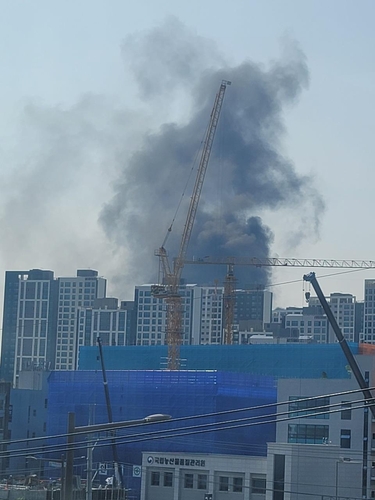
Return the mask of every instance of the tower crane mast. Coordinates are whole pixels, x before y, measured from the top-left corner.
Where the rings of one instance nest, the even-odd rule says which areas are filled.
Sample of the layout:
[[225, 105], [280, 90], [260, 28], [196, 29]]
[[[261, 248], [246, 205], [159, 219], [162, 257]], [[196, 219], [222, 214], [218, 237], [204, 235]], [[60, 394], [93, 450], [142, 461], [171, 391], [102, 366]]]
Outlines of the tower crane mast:
[[169, 262], [167, 252], [164, 246], [165, 240], [160, 248], [155, 252], [160, 260], [163, 277], [162, 284], [151, 286], [151, 292], [154, 297], [160, 298], [164, 298], [166, 305], [166, 339], [168, 347], [168, 368], [172, 370], [179, 370], [180, 362], [180, 358], [179, 353], [182, 340], [182, 317], [183, 313], [182, 304], [182, 298], [179, 292], [179, 287], [181, 275], [184, 266], [187, 250], [191, 236], [207, 168], [217, 127], [222, 106], [227, 85], [232, 84], [229, 81], [223, 80], [216, 96], [205, 138], [194, 187], [189, 206], [186, 220], [180, 244], [178, 256], [175, 258], [172, 269]]

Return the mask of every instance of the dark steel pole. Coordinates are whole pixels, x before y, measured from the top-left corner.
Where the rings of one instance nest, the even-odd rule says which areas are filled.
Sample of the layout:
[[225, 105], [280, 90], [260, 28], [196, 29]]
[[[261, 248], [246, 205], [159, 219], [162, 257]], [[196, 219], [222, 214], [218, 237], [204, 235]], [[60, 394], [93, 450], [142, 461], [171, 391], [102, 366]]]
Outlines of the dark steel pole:
[[306, 281], [311, 283], [327, 316], [329, 322], [332, 327], [352, 371], [362, 392], [367, 404], [368, 404], [373, 417], [375, 419], [375, 412], [374, 399], [367, 385], [356, 361], [340, 329], [324, 295], [317, 280], [314, 272], [307, 274], [302, 278]]
[[138, 425], [159, 423], [167, 421], [171, 419], [171, 415], [161, 414], [156, 414], [150, 415], [141, 419], [102, 424], [98, 424], [76, 427], [75, 426], [75, 414], [70, 412], [68, 414], [67, 445], [65, 466], [65, 495], [64, 500], [73, 500], [73, 472], [74, 450], [74, 443], [75, 435], [79, 435], [89, 433], [109, 431], [113, 431], [114, 429]]
[[[368, 408], [365, 408], [364, 411], [363, 434], [362, 455], [362, 497], [363, 499], [367, 498], [368, 471], [368, 465], [369, 437], [369, 415]], [[368, 387], [369, 381], [369, 375], [370, 377], [369, 371], [365, 371], [365, 381]]]
[[60, 500], [65, 500], [65, 457], [63, 453], [61, 456], [61, 486], [60, 491], [61, 495], [60, 496]]
[[[102, 346], [100, 337], [97, 337], [97, 341], [99, 349], [103, 381], [106, 403], [108, 419], [109, 424], [113, 422], [112, 408], [110, 398], [108, 384], [105, 367]], [[118, 452], [115, 439], [116, 431], [112, 430], [110, 432], [113, 437], [111, 444], [114, 464], [115, 474], [115, 480], [117, 480], [118, 478], [120, 490], [123, 486], [123, 480], [122, 469], [119, 460]]]
[[65, 486], [64, 490], [65, 496], [64, 500], [73, 500], [73, 471], [74, 451], [73, 447], [74, 443], [75, 421], [75, 413], [69, 411], [68, 416], [67, 441], [67, 446], [65, 468]]

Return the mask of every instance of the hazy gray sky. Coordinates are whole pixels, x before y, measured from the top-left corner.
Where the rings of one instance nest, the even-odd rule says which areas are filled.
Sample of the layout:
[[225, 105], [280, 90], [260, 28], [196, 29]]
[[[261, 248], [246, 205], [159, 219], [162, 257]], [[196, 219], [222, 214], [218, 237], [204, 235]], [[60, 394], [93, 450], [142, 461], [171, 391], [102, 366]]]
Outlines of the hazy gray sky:
[[[183, 136], [185, 146], [194, 152], [221, 76], [233, 80], [224, 104], [224, 122], [232, 132], [235, 128], [244, 145], [251, 146], [258, 122], [262, 132], [262, 151], [276, 155], [282, 172], [286, 173], [279, 184], [270, 181], [268, 201], [256, 200], [257, 187], [247, 204], [235, 191], [236, 210], [246, 217], [259, 217], [274, 237], [269, 238], [270, 256], [339, 259], [375, 259], [373, 223], [375, 142], [373, 138], [373, 113], [375, 102], [374, 1], [269, 0], [197, 1], [183, 2], [161, 1], [38, 1], [2, 0], [0, 22], [0, 160], [1, 164], [0, 233], [0, 269], [52, 268], [59, 275], [73, 275], [77, 268], [93, 267], [110, 280], [110, 293], [131, 300], [134, 285], [143, 282], [157, 266], [152, 250], [161, 243], [184, 185], [169, 186], [168, 166], [173, 169], [173, 160], [188, 152], [170, 148]], [[321, 284], [326, 294], [335, 291], [350, 292], [363, 297], [363, 279], [375, 277], [373, 270], [323, 279]], [[225, 182], [215, 184], [213, 174], [203, 202], [211, 213], [231, 211], [231, 194]], [[277, 305], [302, 305], [302, 284], [274, 287]], [[271, 284], [300, 278], [306, 270], [273, 270]], [[235, 161], [224, 153], [221, 167], [224, 181]], [[264, 81], [267, 107], [256, 105]], [[241, 123], [241, 98], [251, 121]], [[176, 166], [182, 178], [189, 161]], [[154, 156], [154, 151], [163, 151], [167, 164]], [[225, 141], [225, 126], [220, 129], [220, 140]], [[264, 162], [265, 181], [270, 160]], [[329, 270], [317, 270], [318, 275], [329, 274]], [[145, 194], [145, 208], [138, 199]], [[149, 178], [160, 191], [153, 191]], [[143, 170], [147, 158], [151, 166]]]

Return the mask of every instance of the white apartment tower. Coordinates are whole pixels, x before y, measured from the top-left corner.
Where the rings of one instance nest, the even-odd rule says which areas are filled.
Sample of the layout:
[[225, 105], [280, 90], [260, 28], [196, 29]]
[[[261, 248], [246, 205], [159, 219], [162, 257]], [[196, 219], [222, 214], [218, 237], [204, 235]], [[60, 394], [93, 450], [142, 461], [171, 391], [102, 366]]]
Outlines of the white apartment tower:
[[77, 322], [77, 314], [78, 308], [92, 307], [95, 299], [105, 297], [106, 289], [106, 280], [98, 277], [97, 271], [91, 270], [77, 270], [77, 277], [61, 278], [55, 278], [53, 271], [37, 269], [26, 271], [7, 271], [5, 283], [2, 347], [1, 360], [1, 378], [17, 387], [19, 374], [22, 371], [61, 370], [76, 370], [79, 345]]
[[193, 324], [192, 341], [191, 343], [195, 345], [204, 344], [221, 344], [223, 341], [223, 307], [224, 287], [200, 287], [196, 286], [194, 290]]
[[[221, 344], [223, 328], [222, 318], [223, 312], [223, 287], [202, 287], [192, 284], [180, 285], [179, 292], [182, 297], [183, 316], [182, 320], [183, 334], [182, 344], [188, 345], [209, 344]], [[136, 325], [136, 345], [158, 345], [166, 343], [165, 333], [166, 329], [166, 305], [164, 300], [151, 296], [151, 285], [143, 285], [135, 287]]]
[[[19, 372], [23, 370], [43, 370], [53, 368], [54, 356], [54, 321], [56, 317], [56, 310], [53, 299], [56, 295], [56, 287], [52, 271], [32, 270], [28, 272], [7, 272], [11, 277], [14, 273], [15, 292], [12, 302], [12, 306], [14, 313], [14, 330], [5, 328], [5, 316], [2, 330], [6, 333], [3, 337], [3, 350], [2, 357], [6, 358], [8, 350], [14, 359], [9, 359], [9, 374], [5, 373], [4, 367], [2, 376], [12, 381], [17, 388]], [[15, 350], [11, 351], [11, 343], [14, 344]], [[9, 336], [12, 342], [7, 341]]]
[[93, 270], [77, 270], [77, 277], [68, 277], [58, 278], [58, 311], [57, 324], [56, 347], [55, 370], [74, 370], [77, 366], [77, 362], [79, 346], [79, 337], [77, 334], [77, 327], [78, 309], [83, 307], [88, 308], [93, 306], [95, 299], [100, 298], [104, 298], [106, 293], [106, 280], [98, 276], [98, 272]]
[[361, 340], [366, 343], [375, 344], [375, 280], [365, 279], [364, 300], [364, 316], [363, 337]]
[[[350, 294], [336, 293], [332, 293], [329, 300], [331, 309], [340, 328], [345, 338], [348, 342], [354, 342], [355, 334], [355, 311], [356, 297]], [[328, 343], [338, 342], [337, 341], [335, 334], [331, 326], [329, 328], [329, 334]]]
[[104, 298], [102, 299], [96, 299], [92, 308], [83, 307], [78, 309], [78, 346], [92, 346], [97, 345], [97, 339], [100, 338], [103, 346], [123, 346], [132, 344], [131, 331], [132, 314], [133, 312], [132, 307], [133, 303], [126, 302], [122, 302], [119, 309], [118, 298]]
[[[151, 285], [147, 284], [135, 287], [136, 328], [136, 345], [162, 345], [166, 343], [166, 308], [165, 301], [160, 298], [153, 297], [151, 293]], [[182, 344], [190, 344], [191, 340], [192, 322], [193, 293], [194, 285], [180, 285], [179, 292], [182, 298], [183, 316], [182, 324], [183, 332]]]

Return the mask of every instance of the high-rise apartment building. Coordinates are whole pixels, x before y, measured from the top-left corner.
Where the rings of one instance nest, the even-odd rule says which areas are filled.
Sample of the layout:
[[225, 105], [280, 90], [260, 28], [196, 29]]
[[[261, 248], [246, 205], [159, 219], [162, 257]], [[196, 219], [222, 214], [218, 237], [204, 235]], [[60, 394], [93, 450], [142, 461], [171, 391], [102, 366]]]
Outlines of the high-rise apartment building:
[[[355, 309], [356, 299], [352, 294], [336, 293], [331, 293], [329, 300], [330, 307], [341, 330], [343, 335], [347, 341], [352, 342], [355, 340], [355, 317], [356, 307]], [[331, 326], [330, 325], [328, 342], [331, 343], [337, 341], [335, 334]]]
[[364, 296], [364, 319], [362, 341], [368, 343], [375, 344], [375, 280], [365, 279]]
[[239, 325], [240, 330], [253, 328], [254, 330], [261, 331], [264, 329], [264, 324], [269, 324], [272, 320], [272, 293], [263, 289], [253, 288], [247, 289], [239, 289], [235, 291], [234, 323]]
[[114, 298], [104, 298], [95, 300], [92, 308], [79, 308], [78, 313], [78, 347], [96, 345], [98, 336], [101, 339], [102, 345], [113, 346], [111, 345], [123, 346], [133, 344], [132, 332], [134, 303], [122, 302], [119, 309], [118, 304], [118, 299]]
[[3, 326], [1, 361], [1, 378], [17, 386], [18, 375], [22, 370], [75, 369], [79, 344], [77, 333], [77, 311], [79, 307], [88, 307], [92, 306], [96, 298], [105, 297], [106, 287], [106, 280], [99, 277], [97, 271], [89, 270], [78, 270], [76, 277], [55, 279], [52, 271], [35, 269], [28, 271], [7, 271], [5, 280]]
[[[166, 343], [166, 306], [164, 300], [152, 296], [151, 291], [151, 285], [135, 286], [136, 334], [136, 345], [161, 345]], [[192, 332], [192, 314], [194, 289], [195, 285], [180, 285], [179, 292], [182, 298], [183, 317], [182, 324], [183, 333], [182, 344], [190, 344]]]
[[[215, 345], [223, 343], [224, 317], [224, 286], [200, 286], [192, 284], [180, 285], [179, 292], [182, 298], [182, 310], [183, 344], [199, 345], [206, 344]], [[166, 305], [164, 300], [151, 296], [151, 285], [136, 286], [135, 293], [136, 325], [136, 345], [158, 345], [166, 343], [165, 333], [166, 329]], [[235, 290], [235, 318], [234, 325], [242, 324], [246, 328], [263, 331], [263, 324], [271, 322], [272, 304], [272, 293], [264, 290], [249, 290]]]
[[11, 382], [16, 385], [18, 373], [22, 370], [55, 368], [56, 325], [57, 305], [57, 286], [53, 272], [35, 269], [28, 271], [7, 271], [5, 282], [3, 327], [1, 361], [1, 376], [3, 380]]
[[[323, 309], [317, 297], [311, 297], [308, 302], [308, 306], [301, 308], [287, 308], [283, 317], [280, 310], [273, 312], [273, 318], [277, 320], [280, 318], [280, 323], [284, 329], [287, 336], [295, 338], [299, 336], [310, 336], [314, 342], [321, 343], [332, 343], [337, 342], [334, 332], [328, 321]], [[356, 316], [356, 311], [358, 310], [355, 296], [350, 294], [338, 293], [332, 293], [327, 300], [334, 316], [343, 334], [347, 341], [352, 342], [358, 339]]]
[[202, 344], [219, 344], [223, 343], [223, 307], [224, 287], [200, 287], [196, 286], [194, 290], [192, 339], [191, 344], [197, 345]]
[[82, 340], [77, 333], [77, 322], [78, 308], [93, 306], [95, 299], [100, 298], [104, 298], [106, 294], [106, 280], [98, 276], [98, 272], [94, 270], [77, 270], [77, 277], [66, 277], [58, 278], [58, 315], [57, 324], [56, 347], [55, 370], [72, 370], [76, 368], [79, 347]]
[[[183, 335], [182, 344], [188, 345], [211, 344], [221, 344], [223, 332], [223, 297], [224, 291], [223, 287], [204, 287], [189, 284], [180, 286], [179, 292], [182, 298], [182, 306], [183, 316], [182, 321]], [[161, 345], [166, 343], [166, 305], [163, 299], [154, 298], [151, 293], [151, 285], [136, 286], [135, 293], [136, 323], [136, 345]]]

